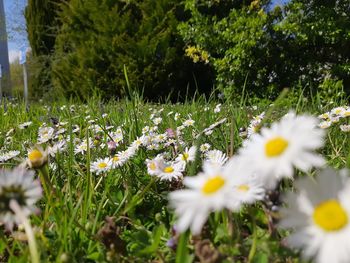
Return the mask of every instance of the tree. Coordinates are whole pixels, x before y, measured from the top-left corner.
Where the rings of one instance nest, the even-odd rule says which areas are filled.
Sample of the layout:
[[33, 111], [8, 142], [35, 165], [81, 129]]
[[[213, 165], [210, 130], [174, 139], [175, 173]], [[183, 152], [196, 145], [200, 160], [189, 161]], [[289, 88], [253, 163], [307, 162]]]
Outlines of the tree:
[[123, 69], [125, 64], [127, 69], [130, 83], [150, 99], [168, 96], [171, 92], [176, 99], [179, 93], [185, 94], [188, 87], [193, 92], [197, 87], [194, 79], [196, 75], [200, 90], [211, 89], [210, 78], [201, 76], [210, 76], [210, 74], [203, 74], [207, 69], [201, 65], [194, 65], [189, 58], [184, 57], [184, 44], [177, 31], [178, 20], [183, 18], [183, 9], [176, 0], [165, 0], [157, 1], [149, 0], [127, 1], [118, 1], [104, 0], [100, 1], [80, 0], [72, 0], [68, 3], [61, 5], [63, 10], [60, 15], [62, 26], [57, 37], [55, 59], [53, 70], [55, 81], [65, 92], [67, 96], [76, 95], [83, 98], [88, 96], [95, 90], [99, 90], [106, 98], [114, 96], [119, 97], [125, 95], [125, 78]]
[[35, 74], [34, 75], [33, 88], [36, 93], [42, 94], [46, 91], [52, 90], [51, 58], [54, 51], [57, 31], [60, 26], [59, 20], [57, 18], [59, 10], [59, 3], [63, 2], [63, 0], [28, 0], [28, 4], [25, 10], [25, 15], [27, 26], [28, 37], [32, 50], [33, 58], [32, 62]]

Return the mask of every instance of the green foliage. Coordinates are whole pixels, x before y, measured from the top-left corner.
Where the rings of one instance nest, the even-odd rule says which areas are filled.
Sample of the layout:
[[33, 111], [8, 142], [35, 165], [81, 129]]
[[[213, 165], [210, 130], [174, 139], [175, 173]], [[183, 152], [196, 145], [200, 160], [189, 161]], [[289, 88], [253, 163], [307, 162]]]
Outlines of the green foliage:
[[[274, 9], [270, 9], [271, 1], [231, 1], [232, 5], [227, 9], [227, 1], [202, 1], [186, 0], [186, 7], [191, 14], [191, 18], [179, 25], [179, 29], [187, 45], [196, 47], [203, 50], [209, 54], [209, 64], [215, 70], [217, 86], [225, 90], [226, 95], [235, 96], [242, 93], [243, 86], [248, 93], [253, 93], [266, 98], [274, 98], [284, 87], [305, 86], [310, 85], [309, 91], [316, 90], [327, 75], [336, 80], [343, 80], [345, 88], [349, 85], [350, 77], [350, 48], [350, 33], [350, 20], [348, 15], [350, 8], [350, 4], [347, 0], [334, 1], [314, 1], [294, 0], [282, 8], [277, 5]], [[226, 10], [225, 14], [222, 10]]]
[[62, 2], [64, 0], [29, 0], [25, 11], [25, 15], [29, 42], [32, 49], [32, 57], [30, 62], [35, 70], [34, 70], [32, 86], [32, 92], [33, 96], [40, 97], [47, 92], [51, 92], [53, 88], [52, 86], [51, 65], [51, 57], [54, 49], [56, 38], [56, 33], [60, 25], [59, 21], [57, 18], [57, 13], [59, 9], [58, 3]]
[[56, 50], [53, 67], [53, 72], [57, 85], [63, 88], [67, 96], [76, 95], [85, 98], [96, 88], [105, 96], [109, 97], [113, 96], [120, 97], [126, 94], [126, 83], [124, 73], [125, 64], [130, 82], [148, 98], [156, 98], [160, 96], [168, 96], [171, 91], [175, 97], [181, 92], [184, 96], [188, 83], [192, 91], [196, 89], [194, 77], [203, 84], [202, 90], [211, 85], [208, 79], [199, 74], [204, 71], [206, 67], [194, 66], [190, 59], [184, 56], [184, 45], [176, 30], [178, 21], [183, 15], [182, 10], [177, 1], [171, 0], [153, 1], [149, 0], [139, 1], [104, 1], [72, 0], [67, 4], [63, 4], [60, 16], [62, 27], [57, 37]]

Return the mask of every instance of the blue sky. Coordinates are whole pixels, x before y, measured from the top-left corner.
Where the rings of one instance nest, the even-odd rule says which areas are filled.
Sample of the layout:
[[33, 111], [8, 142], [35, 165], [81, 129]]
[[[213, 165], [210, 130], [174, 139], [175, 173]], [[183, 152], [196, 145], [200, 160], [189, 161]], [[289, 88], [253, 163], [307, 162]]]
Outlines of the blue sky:
[[4, 0], [5, 12], [7, 29], [8, 37], [9, 57], [11, 62], [15, 58], [19, 56], [19, 49], [24, 45], [28, 45], [27, 36], [25, 29], [24, 9], [27, 3], [27, 0]]

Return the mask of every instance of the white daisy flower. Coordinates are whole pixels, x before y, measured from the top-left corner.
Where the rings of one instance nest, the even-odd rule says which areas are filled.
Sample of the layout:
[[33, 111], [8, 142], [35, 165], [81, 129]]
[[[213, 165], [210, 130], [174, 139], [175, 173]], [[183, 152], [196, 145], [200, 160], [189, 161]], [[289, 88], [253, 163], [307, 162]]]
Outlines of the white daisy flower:
[[346, 132], [350, 132], [350, 125], [340, 125], [340, 127], [341, 131]]
[[200, 151], [203, 153], [207, 152], [210, 148], [212, 146], [210, 144], [206, 143], [202, 144], [200, 147]]
[[214, 109], [214, 113], [219, 113], [221, 110], [221, 104], [217, 104], [215, 108]]
[[98, 176], [100, 173], [104, 173], [108, 171], [112, 168], [112, 160], [109, 158], [105, 158], [103, 159], [99, 159], [91, 164], [90, 170], [92, 173], [96, 173]]
[[30, 120], [29, 122], [25, 122], [21, 124], [18, 126], [20, 129], [24, 129], [30, 126], [32, 123]]
[[325, 129], [329, 128], [332, 124], [332, 122], [330, 121], [322, 121], [322, 122], [318, 124], [318, 127], [322, 128], [320, 129]]
[[54, 135], [54, 129], [51, 127], [40, 127], [38, 131], [38, 143], [42, 144], [52, 139], [53, 139]]
[[19, 206], [26, 217], [33, 213], [37, 213], [38, 209], [36, 208], [35, 204], [42, 196], [42, 191], [39, 180], [34, 180], [34, 171], [30, 171], [23, 168], [18, 167], [11, 170], [0, 170], [0, 223], [4, 224], [11, 231], [15, 223], [16, 224], [20, 224], [21, 220], [17, 217], [10, 207], [11, 207], [11, 201], [16, 201]]
[[9, 151], [9, 152], [1, 154], [0, 155], [0, 163], [3, 162], [5, 162], [12, 159], [20, 154], [20, 151]]
[[158, 164], [158, 173], [154, 175], [156, 175], [161, 180], [166, 180], [170, 181], [174, 179], [177, 179], [182, 178], [184, 169], [183, 164], [179, 162], [165, 162], [163, 159], [163, 162], [159, 161]]
[[156, 117], [158, 118], [153, 119], [153, 123], [156, 125], [158, 125], [162, 122], [162, 118], [160, 117]]
[[344, 107], [337, 107], [331, 110], [331, 114], [337, 116], [341, 116], [341, 118], [344, 114], [346, 110], [346, 108]]
[[[80, 153], [83, 154], [87, 151], [88, 147], [87, 140], [83, 140], [79, 145], [78, 144], [74, 150], [75, 155], [76, 154]], [[90, 149], [94, 147], [94, 144], [92, 140], [89, 140], [89, 147]]]
[[340, 120], [340, 116], [331, 116], [329, 121], [333, 124], [334, 123], [338, 123]]
[[328, 120], [329, 120], [330, 116], [330, 113], [328, 112], [326, 112], [318, 116], [319, 119]]
[[262, 128], [261, 133], [253, 136], [247, 141], [246, 146], [240, 150], [240, 154], [243, 158], [241, 159], [246, 162], [247, 166], [258, 172], [266, 187], [273, 187], [276, 182], [283, 177], [293, 178], [293, 166], [303, 171], [307, 171], [313, 167], [319, 167], [323, 165], [324, 161], [322, 157], [314, 152], [316, 150], [323, 146], [324, 130], [317, 128], [318, 120], [315, 118], [307, 115], [297, 116], [292, 113], [285, 116], [278, 122], [272, 124], [271, 128]]
[[203, 167], [204, 171], [193, 177], [185, 177], [183, 183], [188, 189], [177, 190], [169, 194], [170, 205], [174, 208], [178, 219], [176, 226], [177, 231], [183, 232], [190, 228], [193, 235], [199, 234], [210, 213], [215, 211], [219, 211], [225, 208], [232, 209], [237, 208], [237, 201], [232, 190], [233, 185], [231, 179], [233, 177], [231, 174], [231, 170], [224, 167], [213, 166], [205, 162]]
[[296, 183], [297, 193], [289, 193], [286, 197], [286, 202], [289, 208], [282, 208], [281, 213], [282, 219], [280, 223], [280, 227], [293, 229], [293, 233], [287, 238], [287, 244], [292, 247], [302, 249], [303, 256], [308, 259], [313, 257], [317, 263], [339, 263], [350, 262], [350, 243], [348, 242], [350, 234], [350, 182], [348, 178], [343, 178], [333, 170], [328, 169], [322, 171], [316, 179], [316, 181], [310, 177], [299, 180]]
[[114, 155], [116, 156], [112, 157], [111, 162], [112, 160], [112, 168], [114, 169], [118, 167], [121, 167], [126, 161], [126, 159], [123, 159], [118, 156], [119, 155]]
[[45, 151], [42, 147], [38, 146], [35, 146], [35, 147], [28, 150], [28, 154], [26, 162], [28, 166], [28, 167], [36, 169], [43, 167], [48, 161], [48, 153], [47, 148]]
[[193, 119], [188, 119], [184, 121], [183, 124], [185, 127], [193, 126], [195, 122]]
[[181, 116], [180, 113], [175, 113], [174, 118], [175, 121], [177, 121], [180, 117]]
[[191, 162], [195, 160], [196, 153], [196, 149], [198, 149], [194, 146], [190, 147], [191, 148], [186, 147], [183, 153], [179, 154], [179, 155], [176, 159], [176, 161], [180, 162], [184, 162], [186, 163]]
[[346, 107], [345, 111], [343, 113], [342, 117], [349, 117], [350, 115], [350, 107]]
[[227, 158], [226, 154], [219, 150], [210, 150], [210, 151], [205, 152], [206, 162], [208, 162], [212, 165], [219, 166], [223, 166], [226, 162], [228, 160], [228, 156]]
[[146, 126], [142, 128], [142, 134], [144, 134], [148, 133], [150, 129], [149, 126]]
[[149, 175], [156, 175], [160, 174], [162, 165], [165, 162], [163, 156], [159, 155], [154, 158], [155, 159], [149, 160], [151, 159], [146, 159], [147, 171]]
[[67, 146], [67, 142], [64, 140], [61, 141], [57, 143], [52, 146], [48, 147], [48, 154], [53, 157], [55, 157], [55, 156], [58, 152], [62, 152], [66, 150]]

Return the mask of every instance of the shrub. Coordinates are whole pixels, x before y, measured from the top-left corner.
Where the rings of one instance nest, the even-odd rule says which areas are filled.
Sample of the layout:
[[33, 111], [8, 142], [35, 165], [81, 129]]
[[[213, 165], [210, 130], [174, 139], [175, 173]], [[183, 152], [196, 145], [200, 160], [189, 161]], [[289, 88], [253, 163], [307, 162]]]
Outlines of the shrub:
[[[173, 93], [173, 97], [177, 97], [178, 93], [185, 94], [187, 88], [193, 92], [197, 87], [204, 91], [211, 88], [210, 74], [201, 74], [208, 72], [205, 66], [199, 65], [194, 65], [190, 59], [184, 56], [184, 44], [177, 31], [178, 19], [184, 18], [183, 10], [176, 0], [171, 0], [151, 1], [153, 0], [135, 1], [95, 1], [70, 0], [69, 4], [64, 4], [60, 16], [62, 27], [57, 37], [56, 50], [53, 68], [55, 83], [62, 88], [67, 96], [76, 95], [83, 98], [90, 94], [93, 90], [97, 89], [106, 97], [116, 96], [120, 97], [125, 95], [125, 86], [124, 65], [127, 69], [130, 83], [148, 98], [156, 98]], [[196, 87], [196, 79], [200, 83]]]

